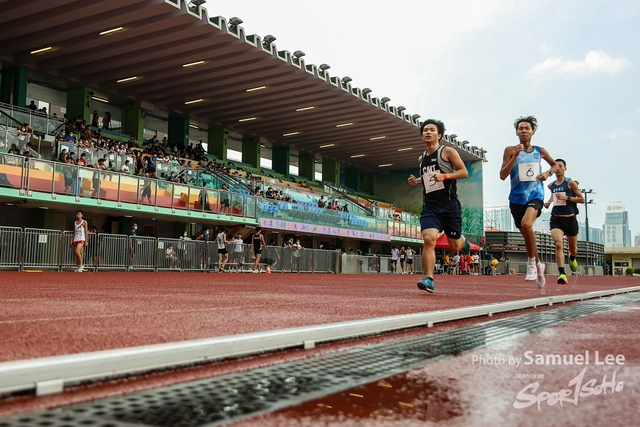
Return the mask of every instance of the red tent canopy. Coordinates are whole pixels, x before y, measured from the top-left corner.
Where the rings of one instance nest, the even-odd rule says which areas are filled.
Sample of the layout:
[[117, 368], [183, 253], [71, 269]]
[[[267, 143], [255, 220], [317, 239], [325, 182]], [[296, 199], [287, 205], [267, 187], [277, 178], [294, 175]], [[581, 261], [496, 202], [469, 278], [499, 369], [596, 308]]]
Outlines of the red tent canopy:
[[[443, 234], [437, 239], [435, 249], [438, 250], [450, 250], [446, 234]], [[480, 247], [477, 245], [471, 242], [469, 242], [471, 250], [474, 251], [479, 251]]]

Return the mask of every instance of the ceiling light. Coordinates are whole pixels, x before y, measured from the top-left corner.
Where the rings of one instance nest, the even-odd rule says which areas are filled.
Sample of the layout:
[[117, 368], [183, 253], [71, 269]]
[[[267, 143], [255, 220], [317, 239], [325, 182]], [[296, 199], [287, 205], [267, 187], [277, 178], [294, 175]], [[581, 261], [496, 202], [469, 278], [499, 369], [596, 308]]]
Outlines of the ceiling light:
[[408, 148], [403, 148], [396, 150], [400, 152], [401, 151], [406, 151], [411, 150], [414, 148], [412, 147], [406, 147]]
[[189, 124], [189, 127], [196, 129], [199, 129], [197, 125], [191, 124]]
[[256, 117], [252, 117], [248, 118], [240, 119], [239, 122], [245, 122], [255, 120], [258, 118]]
[[117, 27], [115, 28], [101, 32], [99, 35], [105, 35], [113, 33], [119, 31], [123, 30], [123, 27]]
[[117, 83], [121, 83], [134, 80], [138, 78], [139, 77], [135, 76], [133, 77], [126, 78], [118, 80], [117, 79]]
[[313, 106], [309, 106], [311, 107], [307, 107], [299, 108], [295, 110], [296, 112], [310, 110], [316, 108]]
[[351, 158], [356, 158], [363, 157], [366, 155], [364, 154], [359, 154], [357, 155], [352, 155]]
[[251, 88], [246, 90], [246, 92], [258, 91], [259, 90], [265, 89], [268, 87], [266, 86], [261, 86], [259, 87]]
[[387, 136], [377, 136], [379, 137], [374, 137], [370, 138], [370, 141], [378, 140], [383, 139], [387, 138], [385, 137]]
[[348, 122], [350, 123], [345, 123], [336, 125], [336, 127], [342, 127], [349, 126], [355, 124], [352, 122]]
[[40, 209], [47, 210], [50, 208], [48, 207], [43, 206], [39, 207]]
[[335, 144], [328, 144], [324, 145], [322, 145], [318, 148], [326, 148], [335, 146]]
[[197, 99], [185, 102], [185, 106], [186, 105], [202, 102], [204, 99], [202, 98], [198, 98], [200, 99]]
[[10, 202], [4, 204], [7, 206], [14, 206], [14, 203], [8, 203]]
[[297, 132], [286, 133], [282, 135], [284, 136], [291, 136], [299, 134], [300, 133], [296, 131]]
[[32, 54], [36, 54], [48, 51], [52, 49], [52, 47], [51, 46], [40, 49], [29, 52]]
[[185, 67], [189, 67], [202, 64], [206, 61], [202, 60], [194, 62], [190, 63], [189, 63], [182, 65], [183, 69]]
[[261, 149], [262, 148], [266, 148], [267, 147], [263, 144], [260, 144]]
[[379, 167], [385, 167], [392, 166], [392, 164], [383, 164], [379, 165]]
[[92, 100], [93, 98], [94, 100], [106, 103], [110, 102], [108, 100], [108, 99], [103, 98], [96, 96], [92, 96]]

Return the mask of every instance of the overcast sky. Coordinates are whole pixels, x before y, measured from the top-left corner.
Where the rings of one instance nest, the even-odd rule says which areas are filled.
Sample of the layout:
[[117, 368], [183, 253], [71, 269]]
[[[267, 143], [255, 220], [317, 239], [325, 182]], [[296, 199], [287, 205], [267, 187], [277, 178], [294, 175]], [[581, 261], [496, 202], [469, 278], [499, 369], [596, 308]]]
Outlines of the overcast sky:
[[372, 88], [374, 96], [391, 98], [391, 105], [404, 105], [408, 113], [443, 119], [449, 132], [488, 150], [484, 171], [484, 198], [486, 207], [507, 204], [509, 184], [498, 179], [504, 146], [517, 144], [513, 122], [519, 115], [536, 115], [540, 123], [533, 143], [545, 147], [553, 157], [567, 159], [567, 175], [580, 182], [581, 188], [590, 188], [598, 193], [591, 196], [595, 203], [589, 206], [589, 220], [592, 227], [602, 227], [606, 203], [622, 200], [629, 212], [632, 237], [640, 230], [640, 149], [638, 145], [640, 133], [640, 0], [538, 0], [531, 2], [499, 0], [384, 1], [346, 0], [339, 1], [261, 0], [226, 1], [214, 0], [205, 5], [211, 16], [240, 17], [248, 33], [276, 35], [278, 50], [305, 51], [307, 63], [329, 63], [331, 76], [351, 76], [354, 86]]

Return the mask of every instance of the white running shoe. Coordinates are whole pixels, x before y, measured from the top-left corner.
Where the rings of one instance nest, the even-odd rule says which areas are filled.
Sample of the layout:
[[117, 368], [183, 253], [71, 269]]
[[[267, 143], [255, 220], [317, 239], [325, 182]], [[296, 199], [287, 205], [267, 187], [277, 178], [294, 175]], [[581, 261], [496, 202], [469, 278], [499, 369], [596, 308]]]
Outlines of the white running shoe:
[[546, 281], [544, 274], [545, 273], [546, 265], [543, 263], [538, 263], [537, 265], [537, 269], [536, 284], [540, 289], [544, 288]]
[[528, 262], [527, 265], [527, 273], [525, 279], [525, 281], [535, 281], [537, 278], [537, 270], [535, 262]]
[[80, 265], [77, 270], [77, 272], [83, 272], [83, 270], [84, 266], [82, 265]]

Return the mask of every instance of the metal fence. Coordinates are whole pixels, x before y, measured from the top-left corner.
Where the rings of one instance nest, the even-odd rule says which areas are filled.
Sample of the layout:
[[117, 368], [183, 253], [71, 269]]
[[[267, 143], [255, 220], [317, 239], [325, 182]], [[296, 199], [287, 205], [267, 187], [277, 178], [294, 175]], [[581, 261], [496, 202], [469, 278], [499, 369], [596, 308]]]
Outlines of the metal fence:
[[[213, 241], [172, 239], [99, 233], [91, 233], [88, 244], [83, 251], [83, 264], [86, 271], [111, 270], [146, 271], [215, 271], [219, 269], [217, 244]], [[0, 269], [19, 270], [43, 269], [57, 271], [68, 271], [76, 268], [75, 251], [71, 243], [73, 235], [72, 231], [11, 227], [0, 227]], [[269, 264], [272, 272], [340, 273], [340, 251], [331, 251], [319, 249], [295, 249], [272, 246], [266, 246], [263, 251], [260, 266], [263, 271]], [[226, 271], [239, 272], [250, 271], [255, 259], [251, 257], [251, 245], [229, 242], [227, 249]], [[224, 261], [224, 255], [220, 258]]]

